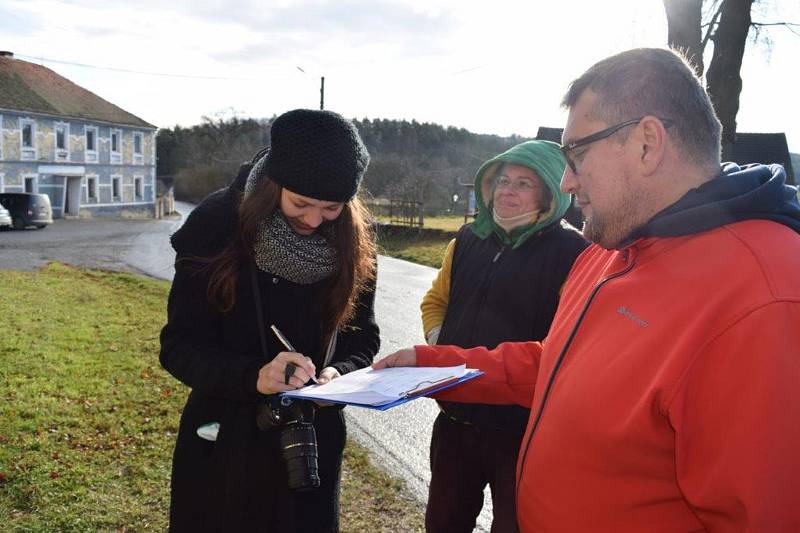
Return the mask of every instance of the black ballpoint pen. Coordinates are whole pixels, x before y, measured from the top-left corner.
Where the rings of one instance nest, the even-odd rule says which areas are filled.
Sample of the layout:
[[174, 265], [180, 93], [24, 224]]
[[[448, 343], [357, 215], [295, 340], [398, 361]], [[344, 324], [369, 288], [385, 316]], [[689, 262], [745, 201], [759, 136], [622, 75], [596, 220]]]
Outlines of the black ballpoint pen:
[[[288, 340], [282, 333], [275, 325], [271, 325], [270, 327], [273, 332], [277, 338], [284, 346], [288, 351], [292, 352], [296, 352], [295, 348], [291, 344]], [[311, 379], [314, 383], [318, 383], [316, 377], [313, 375], [311, 375]], [[287, 363], [293, 365], [295, 363]]]

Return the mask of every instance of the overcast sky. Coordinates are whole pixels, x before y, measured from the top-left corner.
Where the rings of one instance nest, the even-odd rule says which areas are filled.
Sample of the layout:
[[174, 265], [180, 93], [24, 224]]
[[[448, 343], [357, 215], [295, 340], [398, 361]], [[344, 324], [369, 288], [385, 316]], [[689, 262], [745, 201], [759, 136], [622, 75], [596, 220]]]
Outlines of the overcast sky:
[[[269, 117], [297, 107], [318, 108], [320, 77], [325, 75], [325, 107], [349, 117], [411, 119], [461, 127], [480, 133], [534, 135], [539, 125], [562, 127], [566, 117], [558, 104], [569, 82], [602, 57], [633, 47], [666, 45], [666, 21], [661, 0], [466, 1], [462, 0], [280, 0], [269, 1], [147, 0], [0, 0], [0, 50], [11, 50], [20, 59], [41, 63], [158, 127], [189, 126], [200, 122], [203, 116]], [[800, 152], [800, 108], [797, 104], [800, 37], [780, 27], [770, 30], [771, 46], [748, 42], [743, 69], [744, 86], [739, 117], [739, 131], [787, 132], [791, 151]], [[756, 20], [800, 22], [800, 3], [796, 0], [762, 0]]]

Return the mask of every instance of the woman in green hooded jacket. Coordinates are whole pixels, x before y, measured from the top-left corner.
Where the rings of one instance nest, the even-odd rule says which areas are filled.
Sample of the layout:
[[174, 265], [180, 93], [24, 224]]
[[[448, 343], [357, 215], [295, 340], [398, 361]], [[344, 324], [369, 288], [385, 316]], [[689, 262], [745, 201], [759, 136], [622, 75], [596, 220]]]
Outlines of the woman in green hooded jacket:
[[[485, 346], [492, 348], [505, 341], [542, 340], [546, 335], [558, 304], [560, 289], [575, 259], [588, 245], [577, 230], [562, 220], [571, 199], [558, 188], [566, 164], [556, 143], [535, 140], [519, 144], [484, 163], [475, 176], [475, 191], [478, 214], [474, 222], [463, 226], [447, 248], [441, 269], [421, 304], [423, 324], [427, 343], [466, 347]], [[483, 504], [483, 492], [487, 483], [491, 486], [494, 513], [492, 532], [517, 531], [514, 488], [516, 458], [530, 411], [519, 406], [439, 402], [441, 412], [434, 423], [430, 454], [432, 475], [426, 517], [427, 532], [472, 531]]]

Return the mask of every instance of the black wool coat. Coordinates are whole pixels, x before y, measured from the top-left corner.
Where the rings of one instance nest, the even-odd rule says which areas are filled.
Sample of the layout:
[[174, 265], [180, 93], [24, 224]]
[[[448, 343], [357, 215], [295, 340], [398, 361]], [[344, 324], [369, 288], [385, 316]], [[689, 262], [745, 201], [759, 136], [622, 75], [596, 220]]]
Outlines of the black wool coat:
[[[250, 269], [246, 267], [238, 273], [236, 306], [225, 315], [216, 310], [206, 299], [207, 278], [198, 263], [186, 260], [192, 257], [209, 257], [221, 251], [231, 239], [237, 223], [237, 209], [251, 165], [244, 165], [230, 186], [210, 195], [192, 212], [181, 229], [171, 237], [177, 254], [176, 271], [168, 301], [168, 320], [161, 333], [161, 366], [191, 388], [181, 419], [172, 467], [170, 531], [234, 531], [241, 532], [338, 531], [338, 494], [341, 460], [347, 432], [340, 407], [318, 408], [314, 422], [318, 444], [321, 487], [311, 492], [290, 493], [279, 442], [280, 429], [260, 431], [255, 422], [257, 407], [267, 398], [255, 390], [259, 369], [284, 348], [267, 329], [268, 359], [262, 355]], [[277, 276], [257, 271], [266, 329], [275, 323], [299, 352], [313, 358], [317, 369], [323, 368], [325, 350], [318, 298], [324, 282], [302, 286]], [[374, 284], [360, 295], [353, 320], [339, 333], [335, 350], [328, 364], [343, 374], [369, 365], [379, 348], [379, 330], [374, 318]], [[220, 423], [218, 438], [213, 442], [198, 437], [197, 428], [212, 422]]]

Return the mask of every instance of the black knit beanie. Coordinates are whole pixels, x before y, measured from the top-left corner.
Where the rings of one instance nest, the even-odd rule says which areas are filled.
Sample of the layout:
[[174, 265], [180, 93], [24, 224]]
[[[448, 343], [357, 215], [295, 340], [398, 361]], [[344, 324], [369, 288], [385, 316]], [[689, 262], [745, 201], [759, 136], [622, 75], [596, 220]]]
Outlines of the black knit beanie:
[[369, 162], [369, 154], [353, 124], [335, 112], [319, 110], [298, 109], [282, 114], [273, 121], [271, 128], [271, 144], [264, 161], [264, 173], [273, 181], [295, 193], [315, 199], [336, 202], [346, 202], [354, 197]]

